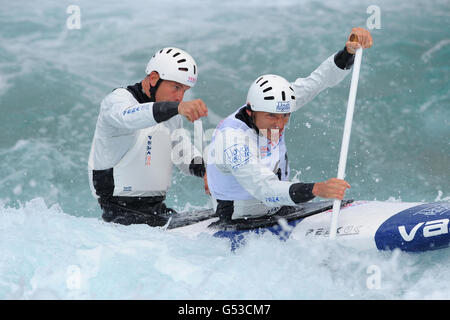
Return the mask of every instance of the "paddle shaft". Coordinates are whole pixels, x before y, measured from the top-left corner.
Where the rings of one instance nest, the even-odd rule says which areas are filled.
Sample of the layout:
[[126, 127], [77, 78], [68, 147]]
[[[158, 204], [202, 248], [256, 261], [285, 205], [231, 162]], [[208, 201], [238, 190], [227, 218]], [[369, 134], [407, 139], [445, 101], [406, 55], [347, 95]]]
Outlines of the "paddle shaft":
[[[356, 51], [351, 82], [346, 116], [343, 136], [339, 161], [337, 177], [339, 179], [344, 179], [345, 175], [345, 171], [349, 146], [353, 116], [358, 84], [360, 69], [361, 62], [362, 58], [362, 49], [360, 48]], [[339, 212], [340, 212], [341, 200], [336, 199], [333, 204], [333, 208], [331, 224], [330, 229], [330, 239], [334, 239], [336, 237], [338, 220]]]
[[[199, 119], [195, 121], [194, 122], [194, 147], [200, 152], [202, 157], [203, 157], [203, 130], [202, 121], [203, 120]], [[197, 159], [197, 158], [194, 160], [196, 164], [201, 164], [201, 159]]]

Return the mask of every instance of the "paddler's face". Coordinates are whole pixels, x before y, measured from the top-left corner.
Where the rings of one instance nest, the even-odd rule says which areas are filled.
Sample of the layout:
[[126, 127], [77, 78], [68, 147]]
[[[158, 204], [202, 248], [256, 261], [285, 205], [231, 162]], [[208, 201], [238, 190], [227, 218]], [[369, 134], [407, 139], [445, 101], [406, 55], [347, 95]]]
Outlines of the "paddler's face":
[[247, 113], [252, 117], [254, 122], [256, 126], [260, 131], [260, 133], [267, 137], [267, 138], [273, 142], [277, 143], [283, 132], [287, 123], [288, 123], [290, 117], [290, 113], [279, 114], [260, 111], [253, 111], [247, 110]]
[[[163, 80], [160, 84], [156, 91], [155, 99], [157, 102], [161, 101], [182, 102], [185, 92], [190, 89], [190, 87], [180, 83], [173, 81], [167, 80]], [[156, 75], [150, 77], [150, 85], [155, 86], [160, 76], [155, 72], [151, 74], [155, 73]]]

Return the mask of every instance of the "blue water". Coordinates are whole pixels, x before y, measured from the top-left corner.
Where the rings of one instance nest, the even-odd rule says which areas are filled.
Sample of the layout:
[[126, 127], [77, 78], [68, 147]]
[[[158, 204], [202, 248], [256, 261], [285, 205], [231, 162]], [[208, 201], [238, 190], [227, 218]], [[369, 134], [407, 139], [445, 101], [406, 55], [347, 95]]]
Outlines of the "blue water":
[[[0, 13], [0, 160], [0, 299], [78, 298], [163, 298], [334, 299], [359, 298], [368, 299], [449, 298], [450, 283], [445, 276], [450, 270], [448, 249], [419, 255], [356, 251], [330, 243], [308, 244], [289, 241], [281, 243], [268, 235], [250, 240], [245, 248], [231, 254], [226, 240], [207, 237], [191, 240], [143, 226], [113, 226], [100, 221], [100, 209], [88, 189], [87, 160], [101, 99], [114, 88], [138, 82], [143, 78], [146, 64], [156, 50], [166, 46], [177, 46], [193, 54], [199, 66], [198, 85], [187, 93], [186, 99], [202, 98], [209, 107], [209, 117], [202, 122], [205, 129], [213, 128], [219, 121], [244, 103], [249, 84], [260, 74], [275, 73], [292, 80], [307, 75], [332, 53], [343, 48], [349, 32], [353, 26], [365, 27], [371, 1], [282, 1], [274, 3], [258, 1], [182, 1], [140, 1], [111, 3], [106, 1], [19, 2], [3, 4]], [[346, 178], [352, 186], [347, 198], [371, 200], [418, 201], [450, 201], [450, 88], [449, 84], [450, 32], [450, 5], [448, 1], [405, 1], [379, 1], [382, 28], [371, 30], [375, 46], [364, 52], [355, 111]], [[286, 133], [292, 176], [303, 181], [319, 181], [336, 175], [350, 76], [340, 84], [323, 93], [293, 116]], [[167, 204], [179, 210], [209, 206], [209, 199], [204, 195], [202, 181], [176, 171]], [[78, 4], [81, 14], [81, 29], [68, 30], [66, 22], [70, 15], [66, 10], [70, 4]], [[368, 289], [367, 270], [372, 264], [382, 269], [381, 289]], [[72, 275], [80, 273], [81, 285], [71, 285]]]

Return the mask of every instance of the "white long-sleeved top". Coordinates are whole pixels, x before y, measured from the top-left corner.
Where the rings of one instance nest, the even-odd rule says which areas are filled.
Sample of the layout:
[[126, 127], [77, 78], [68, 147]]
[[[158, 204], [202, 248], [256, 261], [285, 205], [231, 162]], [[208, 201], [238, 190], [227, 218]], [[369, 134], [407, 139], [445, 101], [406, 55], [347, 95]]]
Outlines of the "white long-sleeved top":
[[[111, 195], [131, 197], [164, 196], [171, 184], [173, 162], [186, 174], [189, 174], [189, 165], [192, 159], [200, 154], [191, 144], [189, 134], [183, 128], [183, 123], [180, 115], [174, 115], [170, 119], [159, 122], [155, 119], [153, 109], [157, 103], [152, 102], [140, 103], [130, 91], [124, 88], [119, 88], [107, 95], [102, 101], [91, 148], [88, 165], [89, 179], [93, 196], [98, 197], [97, 187], [104, 190], [105, 186], [94, 186], [93, 178], [93, 172], [111, 169], [114, 188]], [[179, 154], [173, 154], [174, 147]]]
[[[208, 186], [214, 199], [234, 201], [233, 219], [251, 216], [257, 216], [269, 214], [282, 205], [296, 205], [289, 193], [292, 182], [288, 181], [289, 171], [288, 165], [284, 162], [286, 158], [286, 148], [283, 135], [276, 146], [272, 146], [264, 136], [258, 134], [244, 122], [236, 118], [238, 110], [220, 123], [216, 129], [209, 147], [207, 166]], [[313, 72], [307, 78], [298, 78], [292, 84], [296, 97], [296, 106], [294, 112], [313, 99], [320, 92], [341, 82], [350, 71], [339, 68], [335, 63], [334, 54], [327, 59]], [[280, 180], [276, 174], [279, 168], [283, 174]]]

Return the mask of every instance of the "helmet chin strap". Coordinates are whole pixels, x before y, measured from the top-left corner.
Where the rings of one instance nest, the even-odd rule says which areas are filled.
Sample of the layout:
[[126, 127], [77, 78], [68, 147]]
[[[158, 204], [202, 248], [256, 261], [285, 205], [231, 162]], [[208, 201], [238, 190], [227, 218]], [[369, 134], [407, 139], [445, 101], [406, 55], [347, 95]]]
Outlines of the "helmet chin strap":
[[150, 97], [152, 100], [156, 100], [156, 92], [161, 83], [162, 83], [163, 79], [159, 78], [156, 83], [155, 86], [152, 86], [149, 82], [150, 87], [149, 89]]
[[254, 129], [255, 130], [258, 135], [259, 133], [259, 128], [256, 126], [255, 121], [255, 114], [253, 110], [252, 110], [250, 105], [248, 104], [247, 103], [246, 110], [249, 110], [251, 114], [250, 113], [249, 118], [250, 122], [249, 120], [250, 127]]

